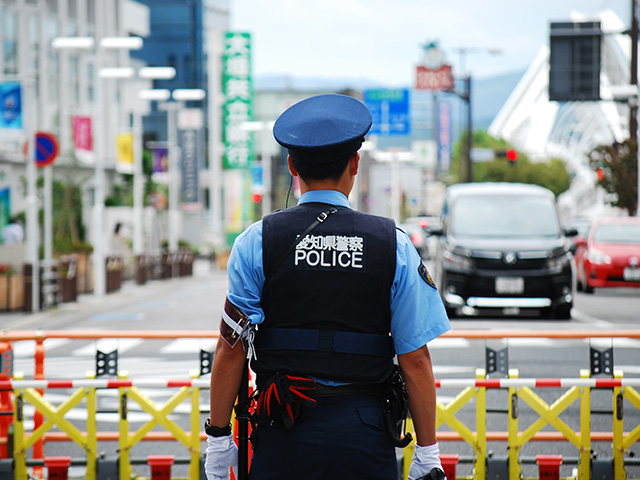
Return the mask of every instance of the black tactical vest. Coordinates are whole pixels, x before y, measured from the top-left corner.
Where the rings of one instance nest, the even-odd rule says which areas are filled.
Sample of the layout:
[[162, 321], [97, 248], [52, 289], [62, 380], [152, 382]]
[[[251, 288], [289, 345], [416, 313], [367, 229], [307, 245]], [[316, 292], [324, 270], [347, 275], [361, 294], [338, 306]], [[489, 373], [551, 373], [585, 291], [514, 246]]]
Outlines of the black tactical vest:
[[320, 213], [329, 209], [330, 204], [308, 203], [266, 216], [263, 220], [263, 259], [266, 282], [262, 300], [262, 307], [266, 317], [256, 333], [257, 360], [252, 360], [251, 367], [258, 375], [258, 383], [274, 373], [283, 371], [335, 381], [357, 383], [375, 383], [385, 380], [392, 371], [393, 346], [390, 334], [390, 293], [396, 266], [396, 235], [394, 222], [388, 219], [341, 208], [310, 232], [280, 264], [282, 257], [294, 241], [316, 218]]

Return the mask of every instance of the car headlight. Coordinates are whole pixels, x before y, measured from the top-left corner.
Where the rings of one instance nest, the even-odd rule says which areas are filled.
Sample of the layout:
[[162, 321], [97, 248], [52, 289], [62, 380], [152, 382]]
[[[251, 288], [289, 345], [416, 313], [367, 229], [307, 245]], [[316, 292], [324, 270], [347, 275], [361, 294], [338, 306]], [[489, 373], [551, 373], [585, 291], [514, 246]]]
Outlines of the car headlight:
[[603, 252], [594, 248], [590, 248], [588, 254], [588, 260], [593, 264], [611, 264], [611, 257], [607, 255]]
[[443, 257], [446, 263], [450, 266], [459, 268], [470, 269], [472, 266], [472, 261], [469, 257], [461, 255], [450, 250], [445, 250], [443, 253]]
[[562, 269], [570, 263], [572, 257], [569, 251], [563, 254], [555, 257], [552, 257], [547, 260], [547, 264], [548, 268], [553, 269]]

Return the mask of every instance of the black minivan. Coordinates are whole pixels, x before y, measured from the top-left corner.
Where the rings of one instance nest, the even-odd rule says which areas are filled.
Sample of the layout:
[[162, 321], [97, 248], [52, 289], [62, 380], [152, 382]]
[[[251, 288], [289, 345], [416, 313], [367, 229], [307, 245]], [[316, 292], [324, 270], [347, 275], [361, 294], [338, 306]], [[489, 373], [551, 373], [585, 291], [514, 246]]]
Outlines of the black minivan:
[[573, 302], [571, 244], [567, 237], [576, 233], [563, 231], [559, 221], [554, 194], [546, 188], [534, 185], [514, 183], [472, 183], [453, 185], [447, 188], [442, 214], [443, 228], [431, 233], [439, 236], [434, 271], [439, 290], [450, 317], [486, 313], [492, 315], [514, 315], [529, 314], [558, 319], [570, 319]]

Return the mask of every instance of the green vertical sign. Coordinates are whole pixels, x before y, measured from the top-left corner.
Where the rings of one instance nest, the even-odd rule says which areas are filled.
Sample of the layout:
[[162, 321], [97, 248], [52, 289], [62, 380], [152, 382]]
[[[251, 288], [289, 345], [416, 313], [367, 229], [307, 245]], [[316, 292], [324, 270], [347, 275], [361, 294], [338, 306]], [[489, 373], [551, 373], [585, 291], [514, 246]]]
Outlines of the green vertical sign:
[[[4, 188], [0, 189], [0, 231], [8, 225], [10, 221], [11, 208], [10, 195], [10, 190], [9, 186]], [[2, 238], [0, 235], [0, 243], [2, 243]]]
[[222, 132], [224, 147], [224, 164], [226, 168], [247, 168], [254, 157], [253, 137], [251, 132], [242, 128], [243, 123], [253, 120], [253, 85], [251, 69], [251, 33], [226, 32], [224, 38], [222, 87], [225, 99], [223, 107], [223, 128]]

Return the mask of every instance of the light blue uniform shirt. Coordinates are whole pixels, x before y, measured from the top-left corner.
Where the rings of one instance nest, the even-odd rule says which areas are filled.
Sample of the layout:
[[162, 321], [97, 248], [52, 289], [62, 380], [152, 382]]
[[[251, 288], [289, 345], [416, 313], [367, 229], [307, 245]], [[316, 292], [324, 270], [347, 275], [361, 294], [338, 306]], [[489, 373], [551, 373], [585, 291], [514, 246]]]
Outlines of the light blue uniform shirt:
[[[451, 328], [439, 293], [420, 276], [418, 269], [423, 262], [407, 235], [400, 230], [396, 230], [397, 241], [396, 262], [396, 269], [390, 295], [391, 321], [391, 333], [397, 354], [405, 354], [418, 349]], [[229, 289], [228, 299], [247, 314], [253, 324], [261, 324], [265, 317], [260, 305], [262, 290], [265, 281], [262, 251], [262, 220], [250, 225], [234, 242], [228, 264]], [[347, 198], [342, 193], [332, 190], [308, 191], [300, 197], [298, 204], [316, 202], [350, 208]]]

